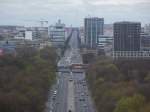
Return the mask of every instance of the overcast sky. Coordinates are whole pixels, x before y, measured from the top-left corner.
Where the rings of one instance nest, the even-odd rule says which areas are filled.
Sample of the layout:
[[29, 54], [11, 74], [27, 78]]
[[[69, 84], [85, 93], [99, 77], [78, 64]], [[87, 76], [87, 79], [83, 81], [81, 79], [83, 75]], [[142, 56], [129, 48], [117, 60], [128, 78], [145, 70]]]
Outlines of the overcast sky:
[[83, 18], [86, 17], [91, 16], [104, 17], [105, 21], [105, 23], [112, 23], [118, 21], [122, 21], [126, 20], [131, 21], [138, 21], [144, 23], [142, 24], [149, 23], [150, 23], [150, 0], [0, 0], [0, 25], [29, 25], [38, 25], [37, 20], [39, 20], [44, 19], [49, 21], [49, 24], [53, 24], [58, 20], [56, 19], [61, 19], [64, 23], [68, 25], [72, 24], [74, 26], [83, 26]]

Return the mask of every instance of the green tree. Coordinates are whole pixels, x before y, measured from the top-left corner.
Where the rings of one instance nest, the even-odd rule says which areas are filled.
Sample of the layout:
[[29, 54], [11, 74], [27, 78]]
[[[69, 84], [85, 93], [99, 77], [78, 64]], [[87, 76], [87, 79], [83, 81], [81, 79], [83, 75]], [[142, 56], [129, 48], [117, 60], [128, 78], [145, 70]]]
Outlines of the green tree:
[[145, 100], [144, 96], [140, 95], [136, 95], [129, 97], [125, 97], [121, 98], [117, 104], [115, 109], [114, 112], [141, 112], [141, 110], [144, 104], [145, 104]]

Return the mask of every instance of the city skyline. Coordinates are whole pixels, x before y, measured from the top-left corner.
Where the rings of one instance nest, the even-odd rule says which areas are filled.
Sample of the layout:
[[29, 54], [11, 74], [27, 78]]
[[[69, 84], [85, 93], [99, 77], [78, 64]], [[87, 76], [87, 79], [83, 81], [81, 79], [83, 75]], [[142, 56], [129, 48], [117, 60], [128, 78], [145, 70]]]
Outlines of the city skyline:
[[1, 17], [0, 25], [38, 25], [40, 24], [35, 21], [43, 19], [49, 21], [49, 25], [54, 23], [57, 19], [61, 19], [62, 21], [68, 25], [79, 26], [83, 26], [83, 22], [84, 18], [89, 16], [94, 17], [101, 17], [105, 19], [105, 23], [111, 24], [117, 21], [134, 21], [141, 22], [143, 25], [149, 23], [150, 16], [149, 13], [150, 1], [148, 0], [128, 0], [124, 1], [118, 0], [91, 0], [93, 1], [86, 0], [25, 0], [1, 0], [0, 3], [0, 14], [1, 12], [0, 19]]

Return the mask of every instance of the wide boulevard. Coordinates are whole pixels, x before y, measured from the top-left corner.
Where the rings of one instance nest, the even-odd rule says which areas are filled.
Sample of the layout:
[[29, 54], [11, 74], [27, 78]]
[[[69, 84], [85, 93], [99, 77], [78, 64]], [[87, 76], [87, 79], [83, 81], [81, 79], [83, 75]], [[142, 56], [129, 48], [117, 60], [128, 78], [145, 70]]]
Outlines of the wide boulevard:
[[76, 29], [74, 29], [71, 37], [69, 43], [67, 50], [66, 50], [64, 55], [58, 63], [57, 82], [51, 89], [50, 93], [49, 94], [49, 99], [47, 103], [47, 112], [95, 112], [95, 111], [92, 100], [91, 99], [90, 92], [89, 92], [85, 78], [85, 74], [84, 70], [74, 70], [69, 68], [70, 65], [77, 64], [82, 64], [82, 58], [80, 54], [79, 44], [78, 39], [78, 30]]

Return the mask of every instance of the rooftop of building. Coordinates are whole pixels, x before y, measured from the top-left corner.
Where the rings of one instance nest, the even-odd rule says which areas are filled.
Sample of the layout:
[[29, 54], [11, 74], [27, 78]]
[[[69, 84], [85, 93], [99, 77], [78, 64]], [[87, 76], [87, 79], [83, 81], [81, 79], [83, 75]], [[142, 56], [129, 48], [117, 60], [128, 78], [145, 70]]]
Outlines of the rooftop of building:
[[141, 24], [141, 22], [137, 22], [129, 21], [119, 21], [121, 22], [116, 22], [113, 24]]
[[104, 18], [94, 17], [87, 17], [84, 19], [103, 19], [104, 21]]

